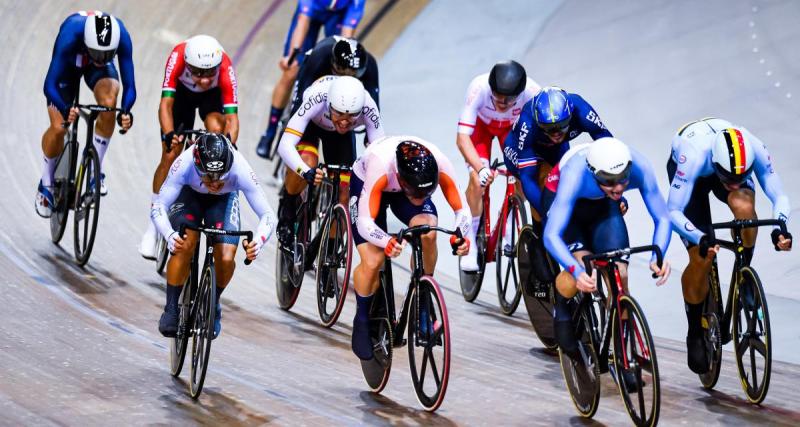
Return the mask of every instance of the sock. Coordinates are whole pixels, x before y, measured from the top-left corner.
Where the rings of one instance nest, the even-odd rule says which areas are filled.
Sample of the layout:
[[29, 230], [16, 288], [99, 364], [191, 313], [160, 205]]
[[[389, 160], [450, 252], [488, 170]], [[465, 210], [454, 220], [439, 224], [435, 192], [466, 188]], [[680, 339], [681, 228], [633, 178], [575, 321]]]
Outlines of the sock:
[[363, 296], [357, 294], [356, 292], [357, 308], [355, 319], [361, 321], [365, 321], [369, 320], [369, 313], [371, 305], [372, 300], [375, 295]]
[[48, 187], [52, 187], [54, 178], [54, 174], [56, 166], [57, 157], [49, 158], [43, 155], [43, 173], [41, 179], [43, 186]]
[[685, 301], [685, 307], [688, 324], [688, 336], [698, 336], [703, 333], [702, 328], [701, 322], [701, 318], [703, 310], [703, 303], [692, 304]]
[[103, 169], [103, 160], [110, 141], [110, 137], [108, 138], [102, 137], [95, 133], [94, 140], [93, 144], [98, 154], [99, 161], [101, 166], [101, 172]]
[[219, 305], [221, 295], [226, 288], [224, 287], [216, 286], [216, 304]]
[[558, 292], [556, 292], [556, 306], [554, 312], [554, 319], [557, 321], [570, 321], [572, 318], [572, 311], [570, 305], [571, 300], [564, 297]]
[[754, 253], [754, 247], [744, 247], [743, 250], [742, 255], [743, 261], [745, 266], [749, 266], [751, 263]]
[[168, 283], [166, 289], [166, 308], [170, 308], [175, 309], [178, 305], [179, 298], [182, 290], [182, 286], [176, 285], [172, 285]]
[[276, 107], [271, 105], [270, 113], [270, 117], [267, 129], [264, 136], [274, 135], [277, 129], [278, 123], [281, 116], [283, 112], [283, 108]]
[[281, 197], [279, 204], [279, 210], [278, 214], [280, 225], [287, 225], [295, 216], [297, 209], [297, 200], [299, 199], [299, 195], [291, 195], [287, 193], [284, 188], [282, 192]]

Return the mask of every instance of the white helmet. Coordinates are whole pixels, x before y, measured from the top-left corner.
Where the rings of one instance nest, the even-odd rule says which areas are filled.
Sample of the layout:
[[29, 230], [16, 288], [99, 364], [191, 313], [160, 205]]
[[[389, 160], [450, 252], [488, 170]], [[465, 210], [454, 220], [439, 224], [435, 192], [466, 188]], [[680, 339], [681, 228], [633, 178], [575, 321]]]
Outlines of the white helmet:
[[341, 76], [335, 79], [330, 87], [328, 93], [328, 101], [331, 108], [341, 113], [352, 114], [359, 114], [362, 110], [365, 103], [365, 90], [363, 84], [358, 79], [348, 76]]
[[744, 138], [741, 131], [736, 128], [726, 128], [716, 134], [715, 140], [712, 149], [712, 162], [717, 175], [724, 181], [730, 183], [740, 183], [747, 179], [753, 167], [755, 154], [748, 139]]
[[223, 57], [223, 49], [219, 42], [213, 37], [206, 35], [198, 35], [187, 39], [184, 52], [184, 59], [187, 65], [196, 69], [204, 70], [215, 68], [221, 64]]
[[632, 159], [630, 151], [627, 145], [615, 138], [609, 137], [604, 137], [597, 140], [590, 144], [586, 158], [587, 166], [601, 185], [605, 185], [612, 186], [624, 182], [629, 178], [632, 166]]
[[95, 14], [88, 16], [84, 24], [84, 42], [87, 48], [90, 59], [99, 64], [104, 64], [113, 60], [120, 42], [120, 26], [118, 22], [112, 15], [108, 15], [101, 12], [95, 12]]

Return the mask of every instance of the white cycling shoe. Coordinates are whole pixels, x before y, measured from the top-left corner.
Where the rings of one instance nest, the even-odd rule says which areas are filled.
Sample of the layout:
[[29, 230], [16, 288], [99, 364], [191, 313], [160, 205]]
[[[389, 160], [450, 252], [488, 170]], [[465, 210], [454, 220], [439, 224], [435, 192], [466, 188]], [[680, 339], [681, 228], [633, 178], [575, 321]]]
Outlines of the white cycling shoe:
[[476, 272], [479, 270], [479, 266], [477, 262], [477, 253], [471, 249], [467, 255], [461, 257], [460, 262], [460, 267], [462, 271], [469, 272]]
[[158, 235], [154, 225], [150, 220], [147, 230], [142, 237], [138, 250], [139, 252], [145, 259], [154, 260], [156, 259], [156, 248], [158, 240]]
[[37, 214], [43, 218], [50, 218], [52, 214], [52, 208], [54, 204], [54, 199], [51, 187], [47, 187], [43, 186], [41, 180], [39, 183], [35, 200], [35, 207]]

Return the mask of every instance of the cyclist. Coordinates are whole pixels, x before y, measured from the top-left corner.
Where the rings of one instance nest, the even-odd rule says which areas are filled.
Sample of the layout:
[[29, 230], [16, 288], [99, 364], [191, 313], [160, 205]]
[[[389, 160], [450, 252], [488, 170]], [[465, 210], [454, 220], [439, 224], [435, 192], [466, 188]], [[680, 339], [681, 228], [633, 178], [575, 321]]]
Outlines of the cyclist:
[[[98, 11], [81, 11], [68, 16], [62, 24], [54, 44], [52, 57], [44, 84], [44, 93], [47, 100], [50, 125], [42, 137], [42, 148], [44, 160], [43, 171], [37, 190], [35, 205], [37, 214], [45, 218], [51, 217], [53, 202], [52, 188], [57, 160], [62, 151], [67, 129], [62, 125], [66, 122], [71, 123], [78, 118], [78, 110], [70, 105], [76, 96], [81, 76], [92, 91], [98, 104], [108, 107], [116, 107], [120, 75], [124, 89], [122, 100], [122, 111], [116, 118], [122, 129], [127, 130], [133, 125], [133, 116], [130, 111], [136, 99], [131, 37], [120, 19]], [[101, 166], [115, 126], [113, 112], [99, 114], [95, 126], [93, 144], [98, 154]], [[101, 194], [106, 195], [105, 174], [101, 173]], [[121, 73], [112, 62], [117, 55]]]
[[[177, 333], [179, 314], [179, 297], [189, 272], [190, 262], [199, 239], [197, 232], [188, 229], [182, 237], [176, 230], [182, 225], [214, 227], [231, 230], [240, 230], [240, 213], [238, 192], [241, 191], [260, 220], [252, 241], [246, 244], [247, 258], [253, 260], [258, 256], [271, 235], [275, 222], [274, 214], [259, 183], [258, 178], [244, 157], [235, 150], [226, 136], [214, 133], [201, 135], [192, 148], [186, 150], [175, 160], [152, 208], [151, 217], [156, 224], [159, 232], [167, 241], [171, 256], [167, 265], [166, 305], [159, 321], [159, 330], [164, 336], [171, 337]], [[238, 237], [222, 236], [214, 238], [217, 287], [216, 316], [213, 338], [218, 336], [221, 330], [221, 305], [218, 300], [233, 276]]]
[[[437, 210], [430, 197], [437, 187], [441, 187], [444, 196], [455, 213], [455, 226], [466, 236], [470, 225], [469, 214], [464, 195], [456, 186], [453, 164], [435, 145], [419, 138], [408, 136], [393, 136], [372, 143], [354, 165], [354, 174], [350, 188], [350, 208], [354, 242], [358, 251], [361, 262], [353, 272], [357, 303], [357, 310], [353, 324], [352, 349], [360, 359], [367, 360], [373, 358], [372, 345], [369, 336], [369, 311], [373, 295], [379, 285], [379, 270], [383, 265], [385, 256], [396, 258], [403, 251], [404, 243], [386, 233], [386, 208], [390, 207], [395, 216], [407, 226], [438, 224]], [[436, 232], [430, 232], [422, 237], [424, 268], [426, 274], [433, 275], [437, 259]], [[471, 242], [466, 237], [457, 250], [459, 255], [465, 255]], [[453, 235], [451, 244], [456, 241]]]
[[[543, 196], [543, 211], [547, 213], [544, 230], [544, 246], [564, 270], [556, 278], [556, 295], [554, 331], [558, 344], [565, 353], [575, 356], [577, 347], [569, 304], [576, 291], [591, 292], [596, 289], [596, 278], [587, 274], [583, 267], [582, 257], [591, 253], [600, 253], [629, 247], [628, 232], [619, 205], [623, 192], [638, 188], [655, 225], [652, 242], [665, 254], [670, 240], [671, 226], [665, 202], [658, 188], [654, 171], [645, 157], [615, 138], [601, 138], [591, 144], [584, 144], [571, 148], [549, 174]], [[656, 285], [664, 285], [670, 273], [670, 264], [665, 260], [660, 269], [652, 256], [649, 268], [660, 278]], [[619, 269], [623, 285], [627, 289], [627, 262], [620, 262]]]
[[[686, 124], [673, 138], [671, 155], [666, 167], [671, 184], [667, 203], [674, 230], [680, 235], [689, 255], [689, 262], [681, 277], [688, 327], [687, 340], [687, 360], [689, 368], [700, 375], [710, 369], [708, 362], [701, 323], [703, 304], [708, 291], [708, 277], [714, 256], [718, 253], [719, 246], [709, 247], [704, 230], [712, 224], [708, 193], [713, 192], [717, 199], [727, 204], [736, 219], [756, 219], [754, 173], [763, 189], [773, 204], [773, 217], [787, 222], [790, 211], [789, 199], [782, 189], [781, 182], [764, 144], [747, 130], [722, 119], [708, 118]], [[743, 229], [744, 250], [743, 257], [747, 265], [752, 259], [758, 228]], [[778, 250], [791, 250], [791, 234], [781, 235], [779, 228], [772, 230], [772, 240]]]
[[[526, 103], [540, 90], [539, 85], [527, 76], [524, 67], [514, 60], [500, 62], [494, 65], [489, 73], [482, 74], [474, 78], [467, 89], [466, 102], [459, 119], [456, 143], [468, 166], [470, 177], [466, 192], [466, 199], [469, 205], [472, 217], [471, 234], [476, 232], [478, 228], [483, 208], [482, 200], [483, 188], [489, 184], [493, 178], [489, 165], [489, 159], [491, 155], [492, 141], [495, 137], [502, 143]], [[471, 246], [469, 254], [461, 259], [461, 270], [473, 272], [478, 270], [477, 257], [477, 250]], [[470, 234], [469, 240], [474, 242], [475, 236]]]
[[569, 142], [585, 132], [595, 140], [613, 135], [607, 129], [592, 106], [576, 93], [569, 93], [559, 87], [547, 86], [538, 93], [535, 98], [525, 104], [519, 118], [510, 134], [504, 141], [504, 160], [508, 170], [520, 179], [524, 194], [536, 212], [536, 216], [541, 217], [541, 190], [544, 185], [544, 181], [552, 168], [570, 148]]
[[[286, 173], [278, 213], [279, 217], [278, 236], [283, 247], [289, 247], [294, 237], [289, 226], [296, 215], [298, 200], [301, 193], [307, 184], [319, 184], [323, 176], [323, 171], [317, 168], [318, 160], [318, 141], [322, 141], [324, 155], [327, 163], [350, 166], [356, 159], [354, 128], [359, 125], [365, 125], [367, 140], [374, 141], [383, 137], [384, 132], [379, 112], [374, 102], [358, 79], [348, 76], [325, 76], [317, 81], [304, 92], [302, 105], [288, 122], [287, 127], [281, 138], [278, 152], [290, 171]], [[348, 191], [340, 191], [340, 202], [346, 205]], [[342, 178], [342, 185], [348, 185], [350, 177], [345, 174]]]
[[[170, 54], [166, 63], [159, 108], [159, 119], [163, 144], [160, 162], [153, 176], [151, 204], [155, 198], [174, 160], [181, 154], [180, 146], [184, 139], [175, 134], [176, 129], [191, 130], [194, 126], [196, 110], [208, 132], [227, 134], [235, 145], [239, 131], [237, 84], [236, 74], [230, 58], [216, 39], [207, 35], [197, 35], [176, 45]], [[155, 226], [150, 222], [138, 249], [144, 258], [155, 259], [157, 237]]]
[[[321, 27], [325, 29], [325, 36], [339, 35], [349, 38], [354, 37], [356, 29], [363, 15], [365, 0], [298, 0], [298, 5], [293, 17], [284, 46], [283, 55], [279, 63], [282, 74], [273, 91], [268, 126], [258, 145], [257, 153], [269, 153], [266, 149], [272, 142], [276, 134], [278, 122], [291, 96], [291, 87], [297, 76], [299, 67], [303, 62], [307, 51], [315, 46]], [[290, 65], [289, 60], [294, 50], [298, 51], [294, 61]]]

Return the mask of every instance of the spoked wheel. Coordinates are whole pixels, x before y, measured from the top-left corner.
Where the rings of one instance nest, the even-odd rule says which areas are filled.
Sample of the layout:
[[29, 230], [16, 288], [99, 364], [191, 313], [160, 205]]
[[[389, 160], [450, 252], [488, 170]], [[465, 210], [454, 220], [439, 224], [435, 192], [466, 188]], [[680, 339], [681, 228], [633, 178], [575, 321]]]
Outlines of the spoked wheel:
[[641, 309], [637, 302], [629, 296], [621, 296], [619, 303], [620, 313], [615, 313], [611, 318], [612, 324], [613, 356], [613, 372], [617, 385], [630, 417], [636, 426], [653, 426], [657, 424], [660, 410], [660, 390], [658, 368], [655, 348], [648, 325]]
[[330, 221], [326, 223], [326, 228], [323, 232], [318, 256], [316, 276], [317, 287], [317, 301], [320, 318], [324, 326], [329, 327], [335, 324], [342, 310], [347, 293], [352, 259], [352, 241], [350, 229], [350, 219], [348, 211], [343, 205], [337, 204], [332, 211]]
[[771, 373], [771, 331], [766, 299], [761, 282], [755, 270], [749, 267], [744, 267], [739, 270], [739, 275], [733, 300], [733, 337], [737, 366], [742, 386], [750, 402], [758, 404], [765, 399], [769, 385]]
[[[472, 302], [477, 298], [482, 284], [486, 263], [486, 259], [485, 254], [487, 237], [484, 223], [486, 219], [482, 213], [478, 230], [476, 232], [475, 250], [477, 251], [477, 263], [479, 268], [477, 272], [465, 272], [459, 269], [459, 276], [462, 295], [467, 302]], [[460, 262], [461, 257], [459, 257], [459, 266]]]
[[197, 399], [202, 391], [208, 365], [213, 334], [214, 332], [216, 289], [214, 268], [210, 265], [204, 271], [197, 290], [197, 297], [194, 304], [195, 311], [193, 318], [192, 351], [192, 359], [190, 377], [190, 393], [193, 399]]
[[54, 204], [50, 218], [51, 232], [51, 238], [54, 243], [58, 243], [63, 236], [66, 226], [69, 210], [74, 200], [70, 186], [70, 162], [73, 155], [72, 152], [75, 148], [75, 144], [69, 143], [65, 145], [61, 156], [59, 158], [55, 169], [53, 190]]
[[709, 289], [708, 294], [704, 302], [703, 316], [701, 320], [703, 329], [707, 355], [710, 369], [706, 374], [697, 374], [704, 388], [711, 389], [716, 385], [721, 371], [722, 345], [722, 334], [719, 315], [721, 312], [720, 289], [718, 278], [718, 268], [715, 258], [712, 265], [713, 272], [709, 275]]
[[77, 174], [75, 188], [76, 189], [73, 220], [74, 224], [74, 252], [77, 263], [82, 266], [87, 263], [92, 251], [100, 209], [100, 185], [101, 181], [100, 166], [96, 151], [86, 148]]
[[448, 316], [442, 293], [438, 285], [432, 277], [426, 276], [420, 280], [409, 308], [408, 333], [408, 349], [412, 380], [417, 397], [421, 405], [428, 411], [435, 411], [441, 404], [445, 396], [449, 378], [451, 349]]
[[499, 302], [501, 310], [504, 314], [511, 316], [516, 310], [520, 302], [522, 291], [520, 284], [516, 261], [516, 245], [521, 228], [527, 223], [527, 219], [523, 204], [517, 196], [512, 196], [509, 201], [507, 218], [499, 224], [505, 229], [500, 230], [495, 253], [497, 288]]
[[554, 335], [553, 316], [554, 295], [552, 282], [542, 283], [533, 272], [533, 258], [536, 250], [537, 241], [540, 237], [535, 232], [531, 225], [527, 225], [521, 230], [516, 248], [517, 271], [519, 275], [519, 284], [532, 327], [542, 344], [548, 349], [556, 349], [557, 343]]
[[177, 336], [171, 340], [170, 351], [170, 356], [171, 376], [178, 377], [182, 369], [186, 353], [187, 347], [193, 324], [191, 314], [193, 310], [191, 286], [188, 278], [184, 286], [180, 296], [179, 326]]
[[576, 330], [581, 334], [578, 343], [578, 357], [572, 358], [559, 348], [559, 357], [563, 375], [574, 406], [582, 417], [590, 418], [597, 412], [600, 396], [600, 375], [598, 357], [589, 332], [591, 326], [583, 315]]
[[166, 240], [161, 236], [159, 236], [157, 241], [156, 250], [156, 272], [161, 275], [164, 273], [165, 269], [168, 259], [169, 255], [168, 246]]

